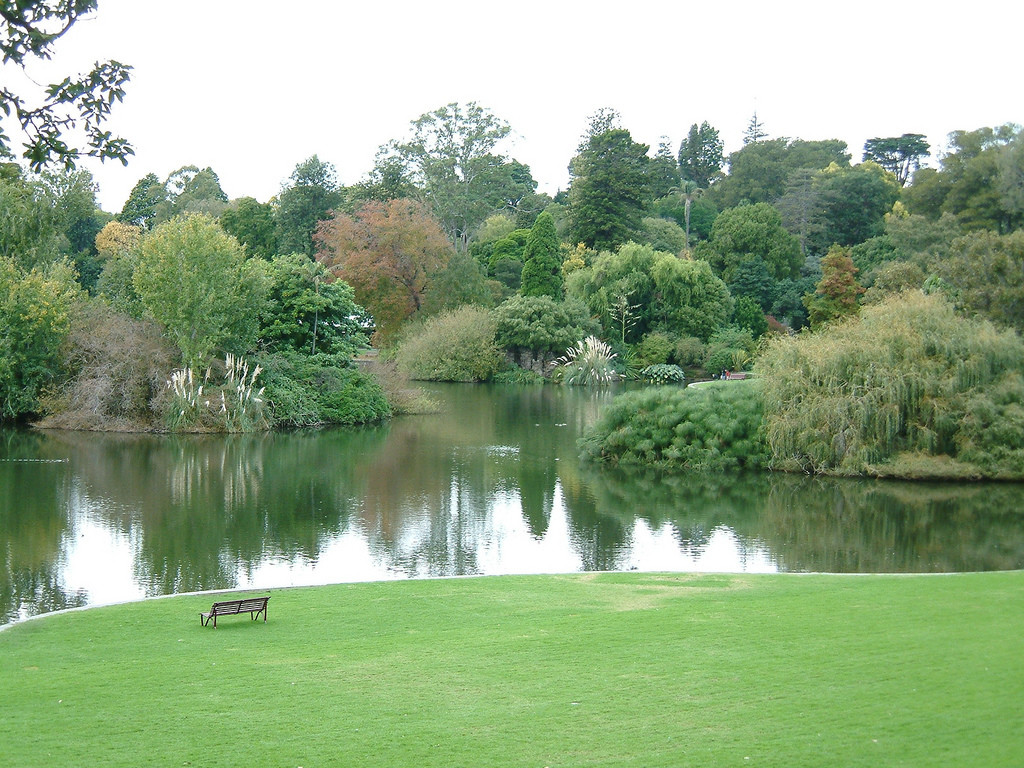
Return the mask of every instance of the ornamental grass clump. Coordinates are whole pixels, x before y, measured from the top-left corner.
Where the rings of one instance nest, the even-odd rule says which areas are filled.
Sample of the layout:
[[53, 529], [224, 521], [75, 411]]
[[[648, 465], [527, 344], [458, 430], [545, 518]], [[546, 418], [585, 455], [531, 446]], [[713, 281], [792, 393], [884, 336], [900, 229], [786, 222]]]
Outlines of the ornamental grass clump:
[[861, 317], [828, 327], [828, 332], [777, 338], [766, 350], [755, 368], [762, 378], [767, 438], [773, 454], [772, 466], [780, 469], [855, 475], [1024, 479], [1024, 341], [1012, 331], [1000, 331], [986, 321], [961, 318], [943, 298], [910, 291], [862, 310]]
[[191, 367], [175, 370], [167, 384], [171, 394], [166, 421], [169, 428], [175, 431], [204, 431], [247, 432], [267, 428], [268, 424], [264, 414], [264, 388], [256, 389], [256, 379], [263, 369], [258, 365], [250, 371], [249, 363], [242, 358], [228, 353], [226, 357], [223, 384], [210, 385], [211, 369], [208, 368], [201, 380], [195, 374]]
[[565, 384], [585, 386], [596, 385], [607, 385], [622, 378], [615, 368], [614, 362], [616, 355], [608, 344], [591, 335], [566, 350], [566, 354], [554, 361], [555, 367], [552, 374], [553, 379]]

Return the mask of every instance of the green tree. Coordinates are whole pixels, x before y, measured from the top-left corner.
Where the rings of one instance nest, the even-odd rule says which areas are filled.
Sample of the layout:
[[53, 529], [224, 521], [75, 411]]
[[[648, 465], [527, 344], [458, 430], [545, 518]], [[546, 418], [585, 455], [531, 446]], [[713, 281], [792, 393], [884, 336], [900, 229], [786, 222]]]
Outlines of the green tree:
[[593, 128], [570, 164], [569, 215], [569, 237], [574, 242], [581, 242], [595, 250], [612, 249], [628, 241], [639, 228], [645, 211], [652, 200], [649, 173], [648, 145], [635, 142], [627, 129], [613, 128], [598, 132]]
[[168, 204], [168, 192], [165, 184], [159, 180], [155, 173], [149, 173], [139, 180], [134, 186], [116, 219], [126, 224], [150, 229], [157, 223], [156, 218]]
[[526, 243], [529, 236], [530, 230], [526, 229], [516, 229], [493, 243], [488, 263], [488, 273], [510, 292], [518, 292], [521, 285], [522, 273], [525, 256]]
[[37, 265], [41, 266], [52, 262], [58, 258], [62, 248], [56, 208], [51, 203], [48, 190], [39, 180], [25, 176], [16, 164], [5, 164], [0, 167], [0, 257], [11, 258], [21, 268], [26, 270]]
[[920, 168], [921, 161], [929, 156], [930, 146], [922, 134], [907, 133], [897, 137], [876, 137], [867, 140], [864, 146], [864, 161], [873, 161], [894, 175], [900, 187], [905, 186], [912, 174]]
[[0, 255], [0, 421], [22, 417], [39, 411], [39, 397], [43, 389], [58, 380], [61, 345], [69, 330], [76, 305], [81, 299], [81, 293], [73, 272], [63, 261], [23, 271], [10, 256]]
[[93, 290], [101, 267], [94, 244], [96, 236], [110, 217], [99, 209], [96, 200], [97, 186], [91, 174], [85, 170], [68, 171], [63, 169], [43, 171], [39, 178], [39, 182], [46, 192], [46, 203], [52, 207], [54, 225], [60, 239], [60, 253], [69, 257], [78, 273], [79, 283], [88, 290]]
[[303, 253], [312, 258], [316, 251], [313, 235], [319, 222], [326, 220], [330, 211], [338, 206], [342, 200], [334, 166], [314, 155], [297, 164], [279, 196], [276, 220], [278, 247], [282, 253]]
[[713, 226], [710, 239], [699, 244], [696, 253], [697, 257], [707, 261], [724, 280], [731, 282], [739, 265], [751, 259], [762, 260], [772, 277], [776, 280], [798, 277], [802, 261], [798, 239], [783, 228], [780, 215], [774, 207], [766, 203], [759, 203], [754, 205], [746, 205], [726, 210], [717, 217]]
[[495, 322], [495, 341], [519, 366], [545, 374], [551, 362], [574, 343], [599, 331], [599, 326], [591, 317], [586, 305], [575, 299], [558, 301], [549, 296], [528, 297], [519, 295], [510, 298], [491, 311]]
[[731, 278], [727, 284], [731, 295], [736, 298], [748, 298], [756, 302], [762, 311], [768, 311], [776, 295], [778, 281], [772, 275], [763, 259], [752, 256], [739, 262], [733, 272]]
[[687, 251], [687, 238], [685, 230], [673, 219], [656, 217], [644, 217], [641, 221], [641, 227], [635, 240], [649, 245], [656, 250], [672, 253], [679, 255]]
[[925, 275], [922, 269], [916, 263], [905, 261], [888, 261], [872, 272], [870, 287], [866, 290], [862, 300], [864, 304], [877, 303], [890, 296], [906, 290], [921, 289], [925, 280]]
[[955, 289], [956, 304], [971, 315], [979, 315], [1001, 326], [1014, 328], [1024, 335], [1024, 230], [1019, 230], [1007, 235], [1001, 235], [988, 231], [976, 232], [952, 241], [948, 256], [935, 264], [935, 273]]
[[838, 140], [808, 141], [779, 138], [749, 143], [728, 157], [729, 174], [709, 190], [709, 194], [721, 209], [734, 207], [743, 202], [755, 203], [764, 202], [772, 203], [785, 193], [788, 181], [793, 172], [802, 169], [822, 170], [834, 163], [840, 167], [849, 166], [850, 157], [845, 142]]
[[530, 231], [524, 250], [524, 262], [520, 292], [525, 296], [550, 296], [557, 299], [561, 297], [563, 291], [562, 262], [560, 246], [553, 219], [550, 214], [545, 212], [540, 214]]
[[268, 260], [278, 253], [276, 226], [273, 206], [268, 203], [260, 203], [252, 197], [245, 197], [233, 201], [220, 215], [219, 221], [222, 228], [229, 234], [233, 236], [245, 247], [248, 254]]
[[743, 144], [747, 145], [761, 141], [767, 138], [768, 135], [765, 129], [763, 122], [758, 117], [756, 110], [755, 110], [744, 133]]
[[1011, 190], [1024, 190], [1024, 152], [1017, 150], [1022, 132], [1021, 126], [1006, 124], [995, 128], [987, 127], [971, 131], [954, 131], [949, 136], [949, 152], [941, 159], [941, 169], [923, 169], [914, 175], [912, 184], [904, 190], [903, 197], [910, 212], [936, 219], [943, 213], [953, 214], [965, 229], [987, 229], [1006, 234], [1024, 225], [1024, 191], [1016, 197]]
[[133, 285], [147, 312], [164, 327], [166, 333], [179, 348], [187, 365], [198, 368], [204, 366], [209, 355], [221, 350], [241, 353], [251, 348], [255, 340], [258, 320], [265, 294], [265, 277], [258, 261], [246, 260], [241, 246], [209, 217], [194, 214], [175, 218], [156, 227], [143, 241], [133, 277]]
[[654, 156], [649, 162], [650, 192], [652, 198], [659, 198], [669, 194], [672, 189], [678, 188], [681, 182], [678, 162], [665, 137], [663, 137]]
[[142, 318], [143, 311], [132, 281], [134, 271], [143, 234], [143, 229], [114, 220], [107, 223], [97, 235], [95, 241], [97, 256], [101, 268], [96, 285], [96, 293], [103, 296], [109, 305], [118, 312], [136, 319]]
[[602, 252], [591, 266], [572, 272], [566, 280], [567, 294], [584, 302], [592, 314], [601, 321], [605, 338], [615, 339], [617, 344], [634, 344], [651, 331], [658, 330], [673, 336], [694, 336], [705, 339], [732, 313], [732, 302], [727, 288], [705, 262], [680, 259], [671, 253], [658, 252], [648, 246], [630, 242], [614, 253]]
[[726, 285], [712, 273], [710, 266], [704, 261], [679, 259], [669, 254], [657, 253], [652, 264], [651, 271], [655, 292], [655, 303], [651, 313], [652, 327], [674, 336], [691, 336], [705, 340], [727, 321], [733, 309], [733, 303]]
[[383, 147], [378, 151], [374, 166], [364, 179], [357, 184], [353, 191], [355, 199], [359, 201], [374, 201], [385, 202], [397, 199], [415, 197], [417, 190], [404, 161], [401, 157], [392, 154], [389, 147]]
[[779, 212], [783, 226], [798, 238], [801, 252], [805, 257], [815, 249], [824, 237], [824, 227], [821, 200], [821, 189], [819, 181], [823, 171], [808, 168], [794, 170], [788, 178], [785, 193], [773, 204]]
[[690, 128], [688, 135], [681, 142], [678, 155], [678, 163], [682, 179], [694, 183], [698, 189], [706, 189], [720, 177], [723, 164], [723, 143], [719, 136], [719, 132], [705, 121], [698, 126], [695, 122]]
[[809, 321], [812, 329], [855, 314], [859, 312], [859, 296], [865, 292], [856, 279], [857, 270], [853, 263], [849, 249], [834, 245], [822, 260], [822, 277], [817, 286], [815, 293], [805, 296], [804, 302], [808, 310]]
[[766, 317], [759, 303], [753, 298], [746, 296], [741, 296], [735, 299], [735, 303], [732, 320], [738, 327], [748, 329], [755, 340], [760, 338], [768, 329]]
[[430, 316], [468, 304], [485, 307], [492, 306], [498, 289], [494, 281], [489, 281], [482, 265], [468, 253], [456, 250], [444, 266], [429, 276], [422, 308], [423, 313]]
[[408, 178], [419, 192], [417, 196], [428, 208], [456, 247], [465, 251], [471, 235], [488, 216], [503, 209], [515, 209], [518, 201], [537, 187], [527, 167], [498, 153], [499, 146], [510, 132], [510, 126], [485, 108], [471, 101], [464, 106], [457, 103], [451, 103], [423, 115], [412, 122], [411, 138], [404, 142], [392, 142], [378, 152], [378, 164], [398, 160], [403, 168], [403, 178]]
[[900, 189], [893, 176], [875, 163], [867, 162], [850, 168], [830, 167], [815, 178], [819, 224], [807, 239], [815, 253], [822, 253], [833, 244], [852, 246], [884, 232], [884, 218], [898, 198]]
[[749, 328], [736, 325], [730, 325], [718, 329], [706, 342], [703, 365], [706, 371], [715, 376], [720, 376], [723, 372], [746, 369], [753, 358], [756, 347], [755, 337]]
[[649, 246], [630, 242], [614, 252], [602, 251], [590, 266], [572, 272], [566, 279], [566, 294], [585, 303], [592, 315], [598, 318], [604, 330], [604, 337], [617, 340], [619, 344], [636, 343], [645, 334], [653, 329], [651, 313], [655, 303], [655, 284], [651, 274], [657, 252]]
[[334, 279], [325, 266], [301, 254], [273, 256], [267, 271], [267, 302], [260, 318], [259, 337], [269, 351], [295, 350], [311, 355], [319, 353], [343, 359], [349, 358], [368, 341], [359, 322], [364, 310], [355, 303], [353, 290], [347, 283]]
[[228, 199], [220, 184], [218, 175], [209, 167], [201, 169], [194, 165], [189, 165], [178, 169], [170, 174], [165, 182], [171, 204], [167, 217], [189, 213], [201, 213], [216, 218], [225, 210]]
[[[125, 163], [134, 150], [127, 141], [103, 129], [114, 103], [123, 99], [132, 68], [112, 60], [105, 62], [97, 62], [88, 74], [70, 76], [46, 88], [44, 98], [26, 98], [0, 85], [0, 158], [9, 156], [12, 137], [3, 121], [12, 117], [25, 140], [23, 156], [36, 172], [53, 163], [61, 163], [69, 171], [82, 154], [104, 159], [113, 158]], [[34, 0], [30, 2], [6, 0], [0, 4], [0, 50], [3, 62], [24, 68], [28, 59], [50, 59], [56, 42], [80, 19], [96, 10], [97, 0]]]
[[708, 239], [713, 223], [719, 212], [715, 203], [709, 198], [704, 196], [704, 191], [691, 182], [684, 182], [681, 187], [664, 197], [654, 201], [649, 212], [654, 216], [671, 219], [682, 227], [688, 243], [692, 244], [695, 239]]

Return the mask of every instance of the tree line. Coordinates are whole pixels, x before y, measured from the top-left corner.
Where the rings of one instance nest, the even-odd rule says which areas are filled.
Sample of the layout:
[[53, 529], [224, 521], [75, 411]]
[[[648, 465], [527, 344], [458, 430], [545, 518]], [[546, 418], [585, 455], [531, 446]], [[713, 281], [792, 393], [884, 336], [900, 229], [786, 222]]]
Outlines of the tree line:
[[[430, 364], [449, 355], [453, 344], [480, 349], [489, 364], [442, 375], [462, 380], [512, 375], [523, 366], [546, 374], [552, 360], [588, 333], [602, 337], [625, 364], [671, 364], [709, 375], [749, 365], [764, 334], [823, 327], [904, 289], [940, 292], [959, 310], [1020, 331], [1024, 316], [1024, 141], [1019, 125], [954, 132], [936, 167], [921, 167], [931, 150], [920, 134], [872, 138], [856, 165], [843, 141], [772, 138], [754, 116], [744, 146], [726, 156], [716, 128], [695, 122], [677, 148], [664, 141], [655, 149], [634, 140], [614, 109], [594, 114], [569, 165], [570, 186], [553, 197], [539, 192], [528, 167], [500, 151], [511, 127], [481, 105], [447, 104], [412, 121], [407, 136], [382, 144], [373, 168], [357, 185], [341, 186], [334, 168], [314, 155], [300, 162], [272, 200], [228, 199], [213, 168], [183, 167], [162, 180], [148, 173], [138, 181], [120, 212], [112, 216], [97, 209], [94, 182], [86, 171], [61, 169], [35, 173], [11, 161], [0, 167], [0, 312], [4, 320], [0, 381], [4, 418], [79, 413], [107, 387], [106, 420], [154, 424], [155, 412], [187, 411], [162, 389], [171, 367], [201, 373], [227, 354], [251, 357], [272, 397], [253, 424], [349, 422], [386, 415], [379, 393], [349, 365], [365, 334], [422, 378], [438, 378]], [[142, 381], [96, 381], [100, 371], [143, 371], [147, 366], [108, 362], [126, 350], [146, 350], [167, 369]], [[343, 371], [329, 407], [313, 395], [326, 371]], [[486, 310], [488, 322], [459, 320], [466, 306]], [[369, 404], [348, 409], [341, 402], [358, 389]], [[126, 411], [108, 392], [135, 392]], [[470, 344], [459, 332], [484, 329], [491, 334]], [[225, 399], [228, 384], [203, 379]], [[109, 344], [97, 350], [98, 329], [106, 329]], [[212, 429], [218, 419], [195, 416]]]

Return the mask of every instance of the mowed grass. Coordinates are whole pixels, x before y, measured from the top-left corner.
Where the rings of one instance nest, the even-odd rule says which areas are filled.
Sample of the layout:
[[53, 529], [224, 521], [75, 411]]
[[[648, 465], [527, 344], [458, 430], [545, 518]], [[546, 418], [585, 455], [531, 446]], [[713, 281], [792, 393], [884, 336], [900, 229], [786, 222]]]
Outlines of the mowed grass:
[[62, 614], [18, 625], [0, 634], [0, 763], [4, 766], [581, 766], [985, 766], [1018, 766], [1024, 763], [1024, 572], [937, 576], [697, 575], [606, 574], [409, 581], [270, 591], [269, 622], [252, 623], [247, 616], [221, 618], [217, 629], [200, 627], [198, 614], [217, 598], [188, 596]]

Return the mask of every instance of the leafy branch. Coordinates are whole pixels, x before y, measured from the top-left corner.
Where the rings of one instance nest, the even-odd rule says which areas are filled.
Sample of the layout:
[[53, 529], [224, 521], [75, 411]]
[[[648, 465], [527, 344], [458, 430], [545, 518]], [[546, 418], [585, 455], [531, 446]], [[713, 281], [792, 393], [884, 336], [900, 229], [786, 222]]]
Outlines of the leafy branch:
[[[23, 156], [36, 173], [52, 163], [61, 163], [70, 171], [82, 155], [97, 157], [102, 161], [112, 157], [125, 164], [134, 151], [127, 140], [101, 128], [115, 103], [123, 100], [132, 67], [116, 61], [97, 62], [87, 74], [64, 78], [62, 82], [48, 86], [41, 104], [34, 106], [7, 87], [0, 88], [0, 157], [11, 157], [11, 137], [4, 128], [3, 119], [14, 118], [25, 137]], [[53, 44], [67, 32], [81, 16], [96, 9], [96, 0], [52, 0], [28, 3], [9, 0], [0, 0], [0, 46], [4, 64], [12, 63], [24, 68], [28, 58], [51, 59]], [[64, 136], [80, 129], [84, 136], [84, 148], [70, 145]]]

